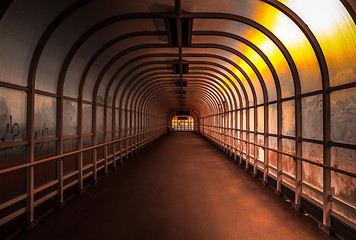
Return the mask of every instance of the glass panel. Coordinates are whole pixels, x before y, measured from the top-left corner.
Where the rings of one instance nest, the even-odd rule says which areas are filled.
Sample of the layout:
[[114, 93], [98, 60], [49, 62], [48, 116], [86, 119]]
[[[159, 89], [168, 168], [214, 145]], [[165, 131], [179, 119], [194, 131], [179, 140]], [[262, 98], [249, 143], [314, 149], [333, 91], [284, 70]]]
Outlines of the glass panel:
[[92, 131], [92, 105], [88, 104], [83, 104], [83, 129], [83, 133], [91, 133]]
[[257, 128], [258, 132], [259, 132], [263, 133], [264, 131], [264, 106], [260, 107], [257, 108], [258, 113], [257, 117], [258, 116], [257, 122], [258, 126], [258, 130]]
[[243, 114], [242, 117], [242, 129], [245, 130], [246, 130], [246, 110], [243, 110], [242, 113]]
[[302, 98], [301, 102], [302, 106], [302, 136], [306, 138], [317, 139], [322, 140], [323, 134], [323, 112], [322, 97], [321, 95], [317, 95], [315, 96], [314, 96]]
[[35, 160], [38, 160], [53, 156], [57, 155], [56, 154], [56, 142], [43, 142], [39, 143], [35, 143]]
[[63, 113], [64, 111], [63, 118], [63, 132], [64, 136], [69, 135], [76, 135], [77, 133], [78, 110], [78, 103], [76, 102], [65, 100], [63, 102]]
[[[26, 122], [27, 116], [26, 114], [27, 110], [26, 93], [21, 91], [4, 88], [0, 87], [0, 143], [22, 140], [26, 139]], [[2, 203], [20, 195], [26, 192], [26, 170], [24, 169], [0, 175], [0, 203]], [[15, 147], [0, 148], [0, 169], [4, 169], [10, 167], [22, 164], [26, 162], [26, 146], [17, 146]]]
[[125, 124], [126, 114], [125, 110], [121, 110], [121, 129], [124, 129], [125, 128]]
[[[306, 162], [302, 162], [302, 181], [322, 192], [323, 186], [323, 169], [317, 166]], [[323, 146], [318, 144], [303, 142], [302, 145], [302, 157], [304, 157], [316, 161], [314, 162], [322, 163], [323, 159]], [[322, 201], [322, 197], [315, 192], [305, 187], [304, 187], [302, 192], [319, 201]]]
[[[250, 151], [250, 155], [255, 156], [254, 150], [254, 146], [256, 145], [250, 144], [249, 143]], [[254, 134], [252, 133], [249, 134], [250, 138], [249, 141], [252, 142], [254, 142]], [[253, 162], [253, 159], [250, 159], [251, 162]]]
[[108, 108], [107, 111], [107, 131], [111, 131], [112, 129], [112, 109]]
[[330, 96], [331, 102], [331, 134], [332, 140], [345, 143], [356, 144], [356, 101], [355, 88], [332, 92]]
[[295, 136], [295, 103], [292, 99], [292, 101], [283, 102], [282, 105], [282, 134], [290, 136]]
[[[256, 157], [262, 161], [264, 162], [264, 149], [260, 147], [258, 147], [257, 150], [257, 155]], [[263, 145], [264, 143], [264, 136], [262, 135], [258, 135], [258, 144]]]
[[[22, 169], [15, 171], [6, 173], [0, 175], [0, 204], [5, 202], [22, 194], [26, 193], [26, 169]], [[1, 157], [1, 152], [0, 155]]]
[[[93, 151], [91, 150], [87, 150], [89, 151], [84, 151], [83, 154], [83, 166], [90, 165], [88, 164], [92, 163], [93, 157]], [[83, 147], [85, 148], [91, 146], [92, 146], [92, 136], [85, 136], [87, 137], [83, 137]]]
[[76, 138], [72, 139], [64, 140], [63, 143], [63, 152], [66, 153], [76, 150], [77, 150], [78, 143], [77, 145], [78, 139]]
[[96, 113], [96, 120], [97, 124], [96, 129], [97, 132], [101, 132], [104, 131], [104, 108], [99, 106], [97, 106]]
[[249, 117], [250, 131], [254, 131], [254, 110], [252, 107], [249, 111], [250, 115]]
[[[276, 168], [277, 166], [277, 153], [273, 151], [269, 150], [268, 153], [268, 157], [269, 165], [270, 165]], [[275, 149], [277, 149], [277, 138], [275, 137], [271, 137], [270, 135], [269, 140], [269, 147]], [[273, 168], [269, 168], [269, 173], [270, 173], [275, 176], [276, 176], [276, 172]]]
[[241, 121], [240, 116], [241, 118], [240, 113], [240, 111], [238, 111], [237, 114], [237, 128], [240, 129], [241, 129]]
[[56, 127], [57, 107], [57, 103], [56, 98], [45, 96], [40, 95], [36, 94], [35, 97], [35, 121], [34, 125], [35, 133], [35, 139], [42, 138], [55, 137], [56, 135]]
[[[74, 154], [63, 158], [63, 170], [64, 174], [67, 174], [77, 170], [78, 162], [78, 154]], [[69, 139], [63, 141], [64, 153], [70, 152], [76, 150], [77, 150], [77, 139]]]
[[39, 187], [57, 178], [57, 163], [54, 159], [53, 161], [48, 162], [37, 165], [34, 168], [34, 176], [35, 188]]
[[[353, 40], [356, 39], [356, 29], [352, 18], [343, 5], [341, 1], [329, 0], [320, 1], [298, 0], [284, 0], [285, 4], [299, 15], [313, 32], [323, 51], [328, 67], [330, 79], [330, 85], [333, 86], [353, 82], [356, 75], [356, 63], [355, 59], [356, 53], [356, 42]], [[318, 12], [314, 10], [318, 8]]]
[[[24, 140], [26, 137], [26, 120], [27, 116], [26, 114], [27, 110], [26, 97], [26, 93], [20, 91], [3, 88], [0, 87], [0, 143], [13, 141], [20, 140]], [[0, 154], [1, 156], [1, 149]]]
[[4, 169], [10, 167], [22, 164], [26, 162], [26, 148], [23, 144], [23, 146], [19, 146], [3, 148], [0, 148], [0, 169]]
[[84, 136], [83, 139], [83, 148], [85, 148], [91, 146], [92, 146], [92, 136]]
[[269, 105], [269, 133], [276, 134], [277, 134], [277, 104], [271, 104], [273, 105]]
[[119, 127], [120, 122], [119, 113], [120, 111], [115, 109], [115, 128], [116, 130], [119, 129], [120, 125]]
[[[343, 174], [332, 171], [332, 194], [337, 198], [349, 204], [354, 207], [356, 207], [356, 179]], [[332, 166], [341, 169], [351, 172], [356, 172], [356, 150], [340, 148], [336, 147], [331, 147], [331, 162]], [[341, 207], [334, 206], [334, 203], [332, 208], [345, 217], [355, 222], [356, 222], [356, 214], [348, 210]]]
[[[294, 158], [287, 156], [282, 154], [282, 171], [293, 177], [295, 177], [295, 162]], [[283, 152], [289, 153], [291, 154], [295, 154], [295, 142], [294, 140], [286, 139], [282, 139], [282, 144]], [[283, 177], [283, 181], [293, 186], [294, 185], [294, 181], [287, 177]]]

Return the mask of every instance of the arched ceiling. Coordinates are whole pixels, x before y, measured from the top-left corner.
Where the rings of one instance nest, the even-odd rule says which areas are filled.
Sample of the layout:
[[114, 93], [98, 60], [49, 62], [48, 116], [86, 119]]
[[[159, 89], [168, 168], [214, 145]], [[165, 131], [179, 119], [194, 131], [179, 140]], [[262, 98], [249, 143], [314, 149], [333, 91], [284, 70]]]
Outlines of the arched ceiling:
[[[356, 141], [356, 94], [356, 0], [201, 0], [140, 0], [136, 1], [112, 0], [1, 0], [0, 5], [0, 128], [2, 134], [0, 148], [19, 146], [25, 151], [14, 150], [10, 160], [3, 161], [6, 167], [26, 160], [26, 164], [0, 170], [0, 174], [24, 168], [28, 169], [28, 207], [22, 209], [31, 223], [34, 219], [35, 166], [55, 159], [60, 162], [64, 152], [81, 153], [89, 149], [108, 148], [111, 144], [120, 142], [120, 162], [124, 151], [128, 154], [127, 142], [139, 135], [144, 145], [166, 132], [176, 111], [190, 110], [197, 131], [239, 156], [240, 164], [246, 158], [246, 169], [252, 162], [256, 171], [259, 164], [263, 162], [264, 179], [275, 174], [277, 191], [281, 190], [282, 182], [294, 181], [295, 205], [300, 205], [302, 196], [308, 195], [323, 208], [323, 225], [330, 227], [331, 213], [339, 212], [345, 219], [355, 220], [354, 212], [355, 200], [354, 193]], [[94, 181], [97, 177], [96, 162], [98, 156], [93, 149]], [[57, 195], [63, 196], [63, 174], [58, 181], [60, 191]], [[43, 152], [37, 150], [36, 145], [48, 142]], [[342, 204], [336, 210], [330, 201]], [[96, 151], [105, 153], [105, 167], [107, 167], [107, 151]], [[122, 149], [122, 141], [126, 142], [126, 151]]]
[[0, 43], [3, 48], [0, 65], [9, 70], [0, 72], [1, 81], [60, 96], [127, 109], [138, 110], [146, 106], [154, 107], [166, 115], [173, 109], [185, 108], [198, 109], [202, 116], [215, 112], [246, 108], [288, 98], [298, 98], [302, 95], [318, 91], [326, 93], [330, 86], [354, 84], [356, 64], [356, 52], [355, 3], [351, 1], [315, 1], [285, 0], [203, 1], [193, 0], [159, 1], [155, 0], [129, 1], [102, 0], [98, 1], [4, 1], [1, 14], [1, 34]]

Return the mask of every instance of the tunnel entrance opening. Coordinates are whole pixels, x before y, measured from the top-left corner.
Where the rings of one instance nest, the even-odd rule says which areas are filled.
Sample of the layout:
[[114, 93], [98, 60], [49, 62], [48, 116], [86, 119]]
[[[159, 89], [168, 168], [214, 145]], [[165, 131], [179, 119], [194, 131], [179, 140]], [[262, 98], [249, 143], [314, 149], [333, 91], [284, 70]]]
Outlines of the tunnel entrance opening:
[[184, 116], [186, 117], [180, 116], [174, 116], [172, 120], [172, 131], [176, 132], [177, 131], [194, 131], [194, 119], [190, 116]]

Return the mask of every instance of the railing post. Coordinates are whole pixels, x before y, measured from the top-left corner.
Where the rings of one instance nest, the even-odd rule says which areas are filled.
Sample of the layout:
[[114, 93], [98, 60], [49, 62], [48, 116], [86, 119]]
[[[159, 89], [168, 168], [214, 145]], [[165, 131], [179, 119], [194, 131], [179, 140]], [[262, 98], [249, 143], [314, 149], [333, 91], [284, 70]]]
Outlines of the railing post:
[[[83, 149], [83, 99], [81, 98], [79, 99], [78, 114], [78, 124], [77, 122], [78, 127], [77, 129], [79, 137], [78, 140], [78, 148], [79, 150]], [[84, 189], [83, 184], [83, 152], [80, 152], [78, 155], [78, 163], [77, 161], [78, 167], [78, 183], [79, 193], [82, 193], [83, 189]]]
[[[112, 139], [113, 141], [116, 140], [116, 111], [117, 111], [115, 107], [113, 105], [112, 110]], [[115, 142], [113, 143], [112, 144], [112, 153], [113, 165], [113, 169], [116, 169], [117, 164], [116, 159], [116, 142]]]
[[120, 139], [119, 143], [120, 159], [120, 164], [124, 163], [123, 162], [123, 144], [122, 139], [123, 135], [122, 132], [123, 128], [122, 119], [122, 110], [120, 106], [119, 111], [119, 139]]
[[[97, 137], [96, 128], [97, 110], [97, 103], [95, 102], [93, 103], [92, 118], [92, 128], [93, 136], [92, 138], [93, 146], [96, 146], [97, 144]], [[97, 148], [94, 148], [93, 151], [93, 181], [95, 185], [97, 182]]]
[[[29, 164], [35, 161], [34, 151], [35, 147], [34, 138], [35, 134], [34, 133], [34, 117], [35, 105], [34, 82], [34, 78], [29, 83], [29, 91], [27, 95], [27, 124], [26, 128], [27, 134], [26, 134], [28, 141], [27, 149], [26, 154], [27, 154], [26, 159]], [[26, 209], [26, 226], [28, 230], [35, 224], [34, 219], [34, 166], [32, 166], [27, 168], [26, 175], [26, 190], [27, 194]]]
[[250, 126], [249, 128], [250, 122], [250, 118], [249, 109], [250, 108], [246, 107], [246, 134], [245, 132], [246, 140], [247, 142], [245, 143], [246, 147], [246, 157], [245, 170], [249, 171], [248, 170], [249, 166], [250, 152], [250, 146], [248, 142], [250, 141]]
[[[107, 143], [107, 130], [108, 132], [107, 125], [108, 114], [107, 105], [105, 101], [104, 106], [104, 117], [103, 115], [104, 121], [104, 142]], [[105, 144], [104, 149], [104, 176], [108, 175], [108, 160], [107, 155], [108, 157], [107, 151], [108, 149], [107, 144]]]

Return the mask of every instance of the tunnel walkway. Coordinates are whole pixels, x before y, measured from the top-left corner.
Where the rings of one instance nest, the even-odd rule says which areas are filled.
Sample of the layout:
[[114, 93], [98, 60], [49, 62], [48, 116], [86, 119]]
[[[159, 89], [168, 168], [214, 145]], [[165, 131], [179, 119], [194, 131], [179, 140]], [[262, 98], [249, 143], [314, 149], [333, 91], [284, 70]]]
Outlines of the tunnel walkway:
[[166, 135], [137, 156], [94, 186], [87, 189], [85, 193], [72, 199], [61, 209], [53, 212], [40, 221], [38, 225], [28, 232], [19, 234], [13, 239], [216, 239], [335, 239], [324, 234], [312, 219], [296, 212], [284, 199], [275, 195], [271, 189], [262, 185], [249, 174], [229, 160], [212, 145], [195, 133], [184, 132], [178, 132]]

